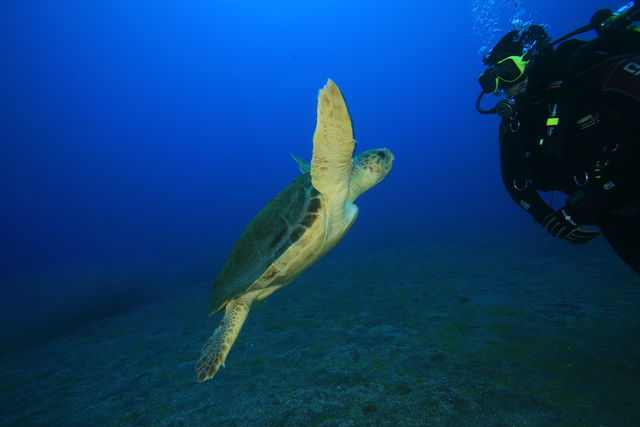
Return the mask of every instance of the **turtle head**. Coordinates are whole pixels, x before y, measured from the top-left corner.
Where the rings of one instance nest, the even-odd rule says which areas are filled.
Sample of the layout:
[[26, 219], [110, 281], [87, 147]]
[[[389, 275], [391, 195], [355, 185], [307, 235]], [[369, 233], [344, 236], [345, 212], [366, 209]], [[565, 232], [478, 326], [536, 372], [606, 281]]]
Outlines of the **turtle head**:
[[391, 170], [393, 166], [394, 157], [391, 151], [385, 148], [382, 148], [365, 151], [354, 158], [354, 165], [350, 185], [350, 201], [353, 201], [362, 194], [383, 180]]

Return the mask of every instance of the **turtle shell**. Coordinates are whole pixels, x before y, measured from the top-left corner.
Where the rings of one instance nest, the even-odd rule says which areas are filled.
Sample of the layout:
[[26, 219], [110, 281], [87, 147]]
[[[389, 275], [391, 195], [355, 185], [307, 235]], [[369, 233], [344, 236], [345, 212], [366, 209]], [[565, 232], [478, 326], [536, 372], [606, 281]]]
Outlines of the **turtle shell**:
[[211, 310], [211, 314], [220, 311], [228, 301], [242, 294], [292, 245], [299, 239], [317, 218], [317, 212], [321, 206], [320, 193], [312, 186], [310, 173], [306, 173], [296, 178], [292, 183], [270, 201], [247, 226], [235, 244], [225, 265], [214, 283]]

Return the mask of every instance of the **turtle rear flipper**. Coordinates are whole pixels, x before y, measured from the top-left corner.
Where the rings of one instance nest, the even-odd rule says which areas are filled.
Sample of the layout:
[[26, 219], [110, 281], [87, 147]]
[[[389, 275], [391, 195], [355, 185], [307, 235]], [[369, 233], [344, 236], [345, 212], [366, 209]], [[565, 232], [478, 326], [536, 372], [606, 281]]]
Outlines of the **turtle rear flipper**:
[[219, 325], [205, 344], [202, 349], [201, 355], [196, 365], [196, 369], [199, 382], [203, 382], [213, 377], [220, 367], [223, 366], [227, 356], [239, 333], [245, 321], [250, 309], [253, 297], [247, 298], [247, 295], [243, 295], [228, 302], [225, 309], [225, 314]]

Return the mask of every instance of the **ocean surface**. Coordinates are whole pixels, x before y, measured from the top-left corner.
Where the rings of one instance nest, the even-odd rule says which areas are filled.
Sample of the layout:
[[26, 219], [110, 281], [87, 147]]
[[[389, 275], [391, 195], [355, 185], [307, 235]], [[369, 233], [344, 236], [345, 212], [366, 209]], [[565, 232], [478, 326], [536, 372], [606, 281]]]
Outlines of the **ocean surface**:
[[[602, 237], [580, 247], [552, 238], [508, 197], [499, 175], [497, 117], [477, 114], [474, 109], [483, 54], [506, 32], [527, 22], [544, 23], [554, 39], [588, 23], [595, 10], [623, 5], [598, 1], [468, 1], [455, 4], [411, 1], [143, 1], [12, 1], [0, 3], [0, 343], [0, 426], [160, 425], [493, 426], [636, 426], [640, 417], [640, 277], [618, 259]], [[359, 152], [383, 146], [395, 153], [394, 168], [385, 180], [358, 199], [359, 221], [336, 248], [299, 278], [252, 310], [223, 368], [212, 380], [198, 384], [194, 367], [202, 345], [220, 321], [220, 314], [208, 318], [211, 286], [243, 228], [270, 199], [300, 174], [291, 154], [310, 160], [318, 91], [330, 77], [339, 85], [350, 109]], [[563, 206], [565, 195], [550, 192], [543, 197], [556, 208]]]

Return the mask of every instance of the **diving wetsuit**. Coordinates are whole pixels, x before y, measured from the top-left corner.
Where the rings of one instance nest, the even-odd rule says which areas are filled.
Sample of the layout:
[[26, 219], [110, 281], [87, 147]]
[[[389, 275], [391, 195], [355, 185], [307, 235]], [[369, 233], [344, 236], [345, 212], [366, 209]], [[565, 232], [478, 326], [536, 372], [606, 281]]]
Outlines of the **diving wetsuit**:
[[[640, 275], [640, 51], [633, 53], [609, 57], [593, 66], [593, 61], [577, 75], [534, 97], [527, 93], [518, 98], [517, 115], [500, 123], [500, 151], [503, 182], [511, 197], [537, 221], [542, 224], [545, 217], [555, 211], [540, 196], [537, 191], [561, 191], [569, 195], [566, 206], [580, 225], [597, 225], [617, 254]], [[555, 107], [557, 122], [549, 136], [550, 111]]]

